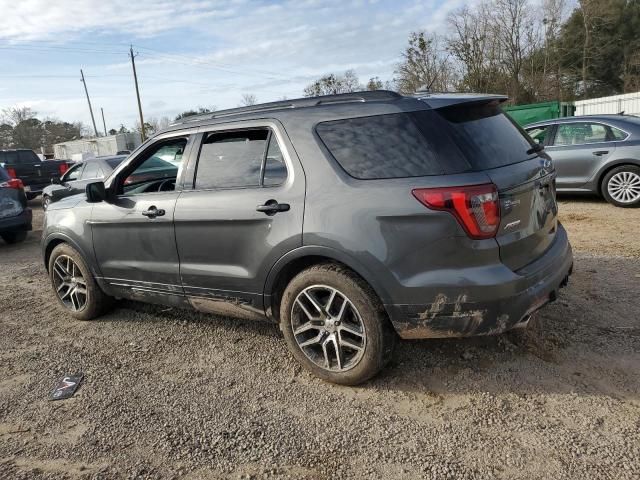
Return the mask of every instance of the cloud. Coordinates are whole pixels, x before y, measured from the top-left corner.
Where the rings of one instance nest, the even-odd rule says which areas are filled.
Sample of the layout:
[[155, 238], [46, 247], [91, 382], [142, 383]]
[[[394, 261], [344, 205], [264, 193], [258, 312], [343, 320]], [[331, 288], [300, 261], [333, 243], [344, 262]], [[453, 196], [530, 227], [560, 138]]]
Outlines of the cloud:
[[[94, 110], [104, 104], [106, 114], [115, 123], [133, 124], [137, 117], [130, 62], [125, 60], [129, 42], [134, 44], [143, 105], [154, 116], [168, 115], [201, 105], [222, 108], [237, 106], [243, 93], [255, 93], [260, 102], [300, 96], [305, 86], [314, 79], [327, 73], [354, 69], [363, 83], [371, 76], [390, 79], [411, 31], [421, 30], [444, 31], [446, 14], [466, 2], [462, 0], [399, 0], [395, 1], [335, 0], [287, 0], [276, 3], [263, 0], [139, 0], [135, 2], [120, 0], [20, 0], [0, 0], [0, 45], [39, 47], [47, 50], [29, 53], [29, 59], [55, 52], [57, 56], [47, 72], [68, 71], [75, 74], [82, 65], [88, 78]], [[35, 98], [42, 103], [38, 108], [66, 119], [91, 122], [79, 82], [51, 79], [45, 82], [12, 84], [11, 95], [5, 90], [1, 102], [29, 101]], [[42, 67], [37, 62], [27, 63], [21, 57], [12, 70], [3, 65], [7, 74], [20, 73], [26, 68]], [[120, 59], [106, 52], [122, 54]]]

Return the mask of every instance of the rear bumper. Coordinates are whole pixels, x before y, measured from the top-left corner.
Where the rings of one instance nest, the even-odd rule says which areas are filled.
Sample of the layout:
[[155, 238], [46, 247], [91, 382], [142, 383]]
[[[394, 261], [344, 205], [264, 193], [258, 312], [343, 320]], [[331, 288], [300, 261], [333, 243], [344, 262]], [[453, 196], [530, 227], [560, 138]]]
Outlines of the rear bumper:
[[399, 336], [406, 339], [460, 337], [497, 334], [526, 324], [531, 314], [548, 303], [556, 299], [559, 289], [566, 285], [573, 268], [573, 256], [566, 232], [559, 223], [558, 230], [552, 246], [537, 260], [516, 272], [511, 271], [506, 267], [496, 275], [496, 265], [488, 266], [486, 272], [487, 278], [498, 278], [498, 283], [485, 282], [482, 286], [465, 282], [465, 278], [477, 277], [478, 271], [474, 269], [473, 275], [468, 275], [462, 270], [455, 285], [439, 285], [435, 287], [425, 287], [425, 293], [430, 302], [411, 304], [390, 304], [385, 307]]
[[30, 208], [25, 208], [22, 213], [16, 216], [5, 218], [0, 218], [0, 232], [28, 231], [32, 230], [32, 212]]

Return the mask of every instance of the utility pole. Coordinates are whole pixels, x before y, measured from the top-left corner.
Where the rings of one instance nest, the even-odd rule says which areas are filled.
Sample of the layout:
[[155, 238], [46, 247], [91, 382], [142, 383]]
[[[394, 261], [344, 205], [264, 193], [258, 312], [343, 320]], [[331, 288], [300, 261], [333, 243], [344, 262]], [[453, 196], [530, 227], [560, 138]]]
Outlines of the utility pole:
[[85, 91], [88, 104], [92, 121], [93, 126], [96, 137], [99, 137], [99, 134], [96, 125], [88, 92], [87, 88], [86, 83], [82, 69], [80, 69], [81, 75], [81, 80], [84, 86]]
[[144, 122], [139, 91], [137, 76], [135, 64], [135, 59], [134, 61], [135, 56], [133, 52], [132, 45], [130, 47], [130, 54], [132, 65], [136, 92], [140, 119], [141, 133], [141, 138], [144, 143], [146, 138], [145, 131]]
[[106, 136], [108, 135], [106, 125], [104, 114], [104, 111], [102, 107], [101, 108], [101, 112], [103, 123], [105, 137]]

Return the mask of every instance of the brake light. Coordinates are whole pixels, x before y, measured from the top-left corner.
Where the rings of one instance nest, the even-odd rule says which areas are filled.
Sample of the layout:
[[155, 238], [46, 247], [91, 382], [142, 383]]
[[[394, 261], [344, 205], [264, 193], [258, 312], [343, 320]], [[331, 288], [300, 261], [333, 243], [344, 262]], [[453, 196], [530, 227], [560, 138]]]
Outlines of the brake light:
[[456, 187], [414, 189], [412, 192], [416, 199], [430, 209], [449, 212], [455, 217], [470, 237], [476, 239], [493, 238], [497, 232], [500, 222], [500, 209], [497, 188], [494, 184], [479, 185]]
[[0, 183], [0, 187], [6, 187], [14, 189], [20, 190], [24, 188], [23, 182], [19, 179], [18, 179], [13, 178], [5, 182]]
[[6, 167], [6, 171], [10, 178], [17, 178], [16, 172], [14, 168], [8, 167]]
[[64, 163], [60, 163], [59, 166], [59, 172], [61, 176], [69, 170], [69, 166], [66, 162]]

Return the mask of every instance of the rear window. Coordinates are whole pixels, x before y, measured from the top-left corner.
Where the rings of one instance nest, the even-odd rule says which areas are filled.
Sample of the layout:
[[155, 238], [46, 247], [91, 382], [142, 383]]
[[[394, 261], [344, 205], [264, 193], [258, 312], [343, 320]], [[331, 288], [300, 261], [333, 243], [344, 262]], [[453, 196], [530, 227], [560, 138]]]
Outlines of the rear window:
[[375, 179], [412, 177], [459, 173], [498, 167], [525, 160], [531, 156], [526, 153], [532, 146], [522, 130], [503, 114], [498, 105], [485, 105], [479, 107], [468, 105], [432, 110], [346, 119], [320, 123], [316, 128], [316, 132], [336, 160], [350, 176], [360, 179]]

